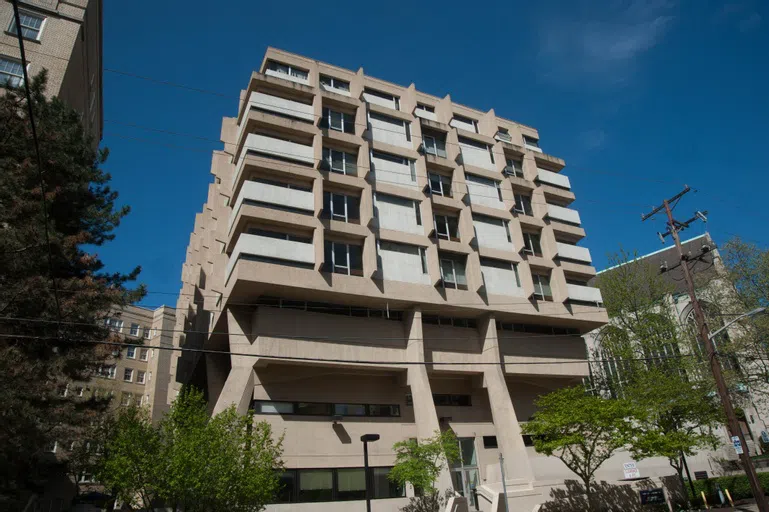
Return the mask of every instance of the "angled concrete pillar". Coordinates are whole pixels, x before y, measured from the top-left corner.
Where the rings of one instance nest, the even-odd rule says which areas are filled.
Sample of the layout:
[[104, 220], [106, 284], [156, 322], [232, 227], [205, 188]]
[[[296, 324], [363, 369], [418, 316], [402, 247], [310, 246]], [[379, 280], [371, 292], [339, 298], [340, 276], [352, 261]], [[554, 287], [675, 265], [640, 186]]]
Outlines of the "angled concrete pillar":
[[[440, 428], [436, 409], [434, 403], [426, 365], [409, 365], [407, 369], [407, 379], [411, 392], [418, 439], [427, 439], [433, 437]], [[405, 323], [405, 331], [408, 337], [406, 353], [408, 361], [425, 361], [424, 342], [423, 338], [421, 309], [416, 308], [406, 314]], [[449, 488], [454, 489], [448, 468], [446, 468], [440, 474], [435, 486], [442, 492]]]
[[[238, 414], [245, 414], [248, 410], [251, 402], [256, 376], [253, 368], [258, 358], [250, 356], [230, 354], [231, 367], [213, 410], [214, 416], [232, 404], [236, 404]], [[230, 352], [245, 354], [254, 352], [252, 321], [255, 310], [238, 310], [228, 309], [226, 313], [228, 326]]]
[[[484, 386], [488, 392], [493, 421], [496, 429], [498, 445], [504, 459], [505, 478], [508, 483], [508, 489], [514, 490], [518, 487], [530, 487], [534, 479], [518, 421], [505, 379], [504, 370], [501, 364], [494, 365], [484, 365]], [[490, 315], [480, 323], [480, 333], [484, 337], [483, 346], [483, 356], [485, 362], [502, 363], [502, 356], [498, 341], [495, 318]], [[501, 481], [501, 475], [490, 475], [486, 478], [491, 481]]]

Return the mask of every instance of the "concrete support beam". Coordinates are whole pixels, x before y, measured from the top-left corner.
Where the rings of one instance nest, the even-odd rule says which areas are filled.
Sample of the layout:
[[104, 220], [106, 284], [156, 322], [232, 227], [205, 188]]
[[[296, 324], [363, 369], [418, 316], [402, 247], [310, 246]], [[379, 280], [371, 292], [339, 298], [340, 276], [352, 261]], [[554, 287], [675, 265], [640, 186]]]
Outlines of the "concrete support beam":
[[[407, 379], [411, 392], [418, 438], [421, 440], [433, 437], [440, 428], [436, 409], [434, 403], [427, 369], [425, 365], [409, 365], [407, 371]], [[406, 314], [404, 321], [406, 334], [408, 339], [406, 353], [408, 361], [425, 361], [425, 356], [422, 325], [421, 309], [416, 308]], [[439, 476], [436, 486], [441, 492], [453, 487], [449, 471], [445, 469]]]
[[[511, 490], [517, 487], [530, 487], [534, 479], [515, 410], [508, 389], [502, 365], [502, 357], [497, 336], [496, 322], [494, 316], [490, 315], [479, 324], [479, 330], [484, 339], [483, 344], [483, 357], [486, 362], [501, 363], [496, 365], [484, 365], [484, 385], [488, 392], [493, 421], [496, 428], [498, 445], [505, 462], [504, 466], [506, 479]], [[501, 475], [489, 475], [488, 480], [495, 478], [501, 481]]]
[[[255, 379], [254, 366], [259, 358], [240, 355], [230, 355], [231, 367], [213, 410], [214, 415], [221, 412], [233, 403], [237, 405], [237, 413], [242, 414], [247, 413], [253, 394]], [[230, 352], [245, 353], [254, 352], [253, 327], [252, 322], [256, 310], [235, 310], [231, 308], [226, 311], [229, 337], [229, 346]]]

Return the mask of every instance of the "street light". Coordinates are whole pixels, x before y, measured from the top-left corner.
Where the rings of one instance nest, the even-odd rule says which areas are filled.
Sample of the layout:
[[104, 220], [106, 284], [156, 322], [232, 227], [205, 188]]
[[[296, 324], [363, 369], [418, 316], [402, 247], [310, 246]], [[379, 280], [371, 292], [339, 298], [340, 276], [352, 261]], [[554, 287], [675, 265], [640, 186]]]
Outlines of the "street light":
[[768, 312], [767, 311], [768, 308], [764, 307], [759, 307], [747, 313], [745, 313], [735, 318], [716, 331], [710, 334], [709, 338], [712, 340], [719, 334], [726, 329], [736, 322], [745, 318], [753, 316], [757, 314]]
[[364, 470], [365, 486], [366, 508], [367, 512], [371, 512], [371, 499], [369, 485], [370, 478], [369, 477], [368, 452], [368, 443], [377, 441], [381, 438], [379, 434], [363, 434], [360, 439], [363, 443], [364, 455]]

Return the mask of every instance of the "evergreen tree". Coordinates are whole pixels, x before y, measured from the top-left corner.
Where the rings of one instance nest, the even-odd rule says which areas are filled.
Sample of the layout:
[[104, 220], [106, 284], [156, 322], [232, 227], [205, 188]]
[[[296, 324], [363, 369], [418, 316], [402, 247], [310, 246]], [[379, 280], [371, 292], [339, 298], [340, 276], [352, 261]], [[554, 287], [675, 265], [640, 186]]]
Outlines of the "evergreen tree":
[[[103, 400], [62, 396], [62, 389], [72, 380], [86, 380], [113, 349], [96, 343], [109, 337], [102, 320], [110, 307], [127, 305], [143, 296], [143, 287], [129, 292], [125, 286], [137, 277], [139, 268], [126, 275], [104, 272], [104, 264], [92, 250], [113, 239], [117, 225], [130, 209], [116, 206], [117, 193], [109, 187], [110, 175], [101, 168], [107, 157], [107, 150], [96, 150], [93, 138], [83, 130], [79, 114], [59, 100], [45, 98], [46, 74], [43, 70], [30, 84], [42, 166], [39, 170], [24, 91], [7, 86], [0, 99], [0, 273], [0, 461], [0, 509], [16, 509], [29, 493], [40, 491], [54, 460], [44, 449], [54, 442], [77, 438], [77, 432], [90, 424], [107, 405]], [[48, 222], [44, 215], [40, 171], [44, 182]], [[46, 244], [46, 228], [50, 242]]]

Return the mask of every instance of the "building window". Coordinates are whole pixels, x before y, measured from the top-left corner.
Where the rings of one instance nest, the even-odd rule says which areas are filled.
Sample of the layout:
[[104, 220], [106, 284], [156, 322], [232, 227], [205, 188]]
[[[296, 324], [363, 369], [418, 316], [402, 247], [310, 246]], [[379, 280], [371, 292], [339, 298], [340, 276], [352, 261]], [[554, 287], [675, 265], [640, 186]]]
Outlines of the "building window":
[[125, 368], [124, 371], [124, 376], [123, 380], [126, 382], [132, 382], [133, 380], [133, 369], [129, 368]]
[[441, 279], [444, 287], [468, 290], [465, 269], [465, 257], [458, 255], [451, 255], [443, 253], [439, 258], [440, 262]]
[[480, 263], [483, 276], [486, 279], [485, 269], [497, 269], [507, 271], [512, 271], [514, 274], [516, 288], [520, 288], [521, 284], [516, 263], [488, 258], [480, 258]]
[[532, 204], [530, 195], [526, 195], [518, 193], [514, 193], [515, 204], [513, 209], [515, 213], [533, 216]]
[[321, 302], [313, 302], [284, 299], [277, 297], [263, 296], [257, 299], [256, 305], [263, 306], [274, 307], [284, 309], [290, 309], [315, 313], [338, 315], [350, 317], [363, 317], [376, 318], [397, 321], [402, 321], [404, 316], [402, 310], [397, 310], [389, 308], [384, 309], [370, 308], [363, 306], [353, 306]]
[[550, 284], [550, 279], [549, 275], [533, 273], [532, 275], [534, 286], [534, 295], [540, 300], [549, 301], [553, 300], [552, 292]]
[[362, 259], [362, 247], [357, 245], [339, 242], [325, 241], [325, 271], [328, 272], [359, 276], [363, 276]]
[[354, 134], [355, 130], [355, 116], [352, 114], [336, 111], [326, 107], [324, 107], [322, 112], [323, 114], [321, 122], [321, 128], [328, 128], [347, 133]]
[[399, 98], [390, 94], [367, 88], [365, 88], [363, 96], [365, 101], [377, 104], [391, 108], [395, 110], [399, 110]]
[[346, 468], [337, 470], [337, 501], [360, 500], [365, 499], [366, 491], [366, 482], [365, 473], [363, 468]]
[[145, 384], [146, 374], [146, 372], [144, 371], [139, 370], [138, 372], [137, 370], [137, 383], [140, 384]]
[[422, 269], [423, 274], [428, 274], [428, 268], [426, 254], [426, 250], [423, 246], [419, 248], [420, 253]]
[[322, 151], [323, 164], [324, 170], [329, 170], [341, 174], [352, 175], [356, 175], [357, 163], [357, 155], [334, 149], [324, 147]]
[[312, 244], [312, 236], [306, 236], [296, 235], [271, 231], [258, 228], [250, 228], [246, 231], [249, 234], [271, 238], [296, 242], [301, 243]]
[[128, 392], [123, 392], [121, 396], [121, 406], [125, 406], [126, 407], [131, 405], [132, 401], [132, 393]]
[[[458, 406], [467, 407], [472, 406], [472, 402], [471, 395], [457, 394], [443, 394], [433, 393], [433, 397], [434, 405], [439, 406]], [[406, 394], [406, 405], [413, 406], [413, 398], [411, 394]]]
[[497, 437], [495, 436], [483, 436], [483, 444], [484, 448], [489, 449], [499, 448], [498, 447]]
[[468, 328], [477, 329], [477, 321], [471, 318], [453, 317], [434, 315], [423, 315], [422, 320], [424, 324]]
[[506, 166], [504, 169], [504, 173], [509, 176], [524, 178], [523, 165], [522, 159], [516, 158], [506, 158]]
[[542, 256], [542, 252], [540, 240], [540, 235], [535, 233], [523, 232], [524, 246], [524, 253], [540, 257]]
[[23, 81], [23, 68], [21, 62], [2, 56], [0, 59], [0, 87], [7, 84], [13, 87], [19, 87]]
[[431, 172], [428, 172], [430, 193], [446, 197], [451, 197], [451, 184], [452, 180], [451, 177]]
[[110, 317], [110, 318], [105, 319], [105, 324], [111, 331], [116, 332], [122, 332], [123, 325], [123, 321], [119, 319]]
[[454, 241], [459, 241], [458, 230], [458, 218], [447, 215], [434, 214], [434, 225], [437, 238]]
[[129, 359], [135, 359], [136, 357], [136, 347], [132, 346], [130, 346], [126, 348], [126, 357]]
[[299, 480], [298, 501], [303, 502], [324, 502], [333, 500], [333, 471], [329, 469], [316, 469], [312, 470], [303, 470], [299, 472]]
[[474, 133], [478, 133], [477, 121], [460, 115], [454, 114], [452, 119], [449, 124], [453, 127], [469, 131]]
[[347, 92], [351, 91], [350, 90], [350, 83], [341, 79], [333, 77], [326, 75], [320, 75], [320, 83], [327, 88], [331, 88], [336, 89]]
[[512, 139], [507, 128], [499, 127], [498, 126], [498, 130], [495, 136], [496, 139], [504, 142], [511, 143]]
[[[34, 40], [39, 40], [45, 20], [45, 17], [29, 13], [29, 12], [20, 11], [19, 16], [21, 24], [21, 29], [22, 37]], [[15, 35], [17, 34], [15, 17], [12, 18], [8, 31]]]
[[[366, 487], [366, 477], [364, 468], [289, 469], [279, 473], [280, 489], [274, 503], [323, 502], [361, 500], [365, 499]], [[389, 481], [390, 467], [370, 467], [369, 472], [371, 495], [372, 499], [381, 499], [401, 497], [405, 496], [405, 489]]]
[[323, 210], [321, 218], [327, 218], [344, 222], [358, 221], [360, 218], [360, 200], [355, 197], [342, 194], [325, 191], [323, 193]]
[[444, 158], [447, 158], [445, 135], [440, 135], [430, 132], [423, 132], [423, 145], [425, 153], [430, 154]]
[[308, 72], [304, 70], [285, 64], [270, 60], [267, 64], [268, 69], [279, 73], [298, 78], [302, 80], [308, 80]]
[[138, 337], [139, 335], [139, 331], [140, 327], [139, 324], [133, 323], [132, 323], [130, 327], [129, 335]]
[[96, 371], [96, 375], [100, 377], [110, 379], [114, 379], [116, 375], [116, 365], [106, 365], [101, 367]]
[[533, 137], [532, 137], [524, 135], [523, 136], [524, 145], [528, 147], [535, 148], [539, 149], [539, 140]]
[[435, 113], [435, 108], [432, 106], [427, 105], [422, 103], [418, 103], [416, 107], [417, 110], [420, 110], [431, 113]]
[[149, 352], [147, 348], [141, 348], [139, 352], [139, 359], [142, 361], [147, 361], [148, 359]]
[[143, 338], [146, 339], [150, 339], [151, 337], [151, 328], [149, 327], [144, 327], [143, 330]]
[[375, 404], [360, 404], [297, 402], [254, 400], [252, 407], [256, 414], [270, 414], [316, 416], [339, 416], [400, 417], [400, 406], [392, 404], [387, 405]]

